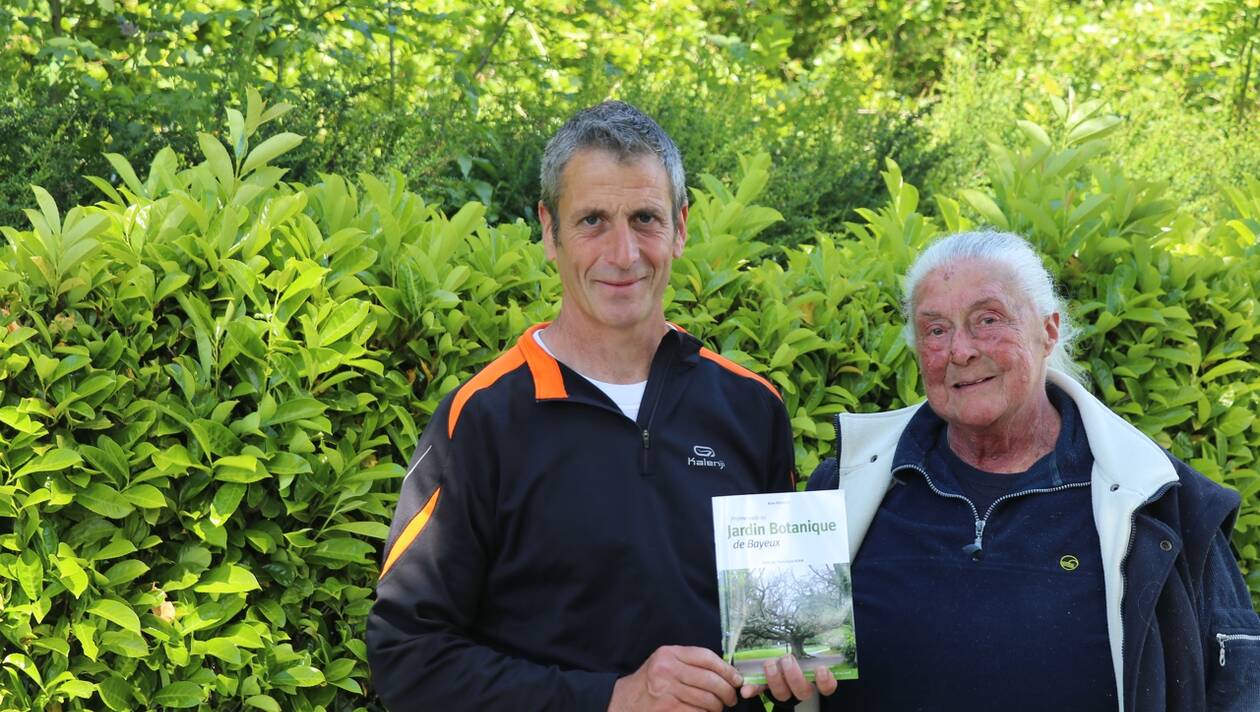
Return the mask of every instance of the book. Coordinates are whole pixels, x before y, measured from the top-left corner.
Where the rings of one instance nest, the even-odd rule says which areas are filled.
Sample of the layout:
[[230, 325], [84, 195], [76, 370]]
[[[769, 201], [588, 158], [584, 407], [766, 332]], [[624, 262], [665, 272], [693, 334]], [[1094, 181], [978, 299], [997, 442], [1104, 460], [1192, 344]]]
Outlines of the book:
[[725, 496], [712, 498], [723, 656], [741, 672], [746, 683], [765, 684], [763, 662], [791, 653], [797, 658], [807, 678], [813, 680], [815, 667], [827, 666], [839, 680], [858, 677], [849, 552], [843, 490], [827, 491]]

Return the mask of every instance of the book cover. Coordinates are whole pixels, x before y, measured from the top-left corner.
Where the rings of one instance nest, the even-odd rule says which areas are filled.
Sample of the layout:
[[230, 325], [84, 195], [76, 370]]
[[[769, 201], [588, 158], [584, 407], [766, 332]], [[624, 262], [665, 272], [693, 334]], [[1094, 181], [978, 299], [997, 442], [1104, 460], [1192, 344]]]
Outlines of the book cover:
[[748, 683], [764, 684], [763, 662], [791, 653], [799, 660], [807, 678], [813, 680], [815, 667], [828, 666], [839, 680], [858, 677], [849, 554], [843, 490], [714, 497], [712, 501], [724, 657], [738, 669]]

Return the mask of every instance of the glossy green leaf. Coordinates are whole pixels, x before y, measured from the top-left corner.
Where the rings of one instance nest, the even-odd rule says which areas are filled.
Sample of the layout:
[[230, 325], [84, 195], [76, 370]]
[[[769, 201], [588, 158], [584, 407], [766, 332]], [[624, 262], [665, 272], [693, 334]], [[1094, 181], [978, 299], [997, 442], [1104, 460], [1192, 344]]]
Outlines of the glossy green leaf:
[[362, 521], [364, 522], [350, 522], [334, 525], [328, 528], [329, 531], [340, 531], [384, 541], [388, 538], [389, 526], [382, 522]]
[[167, 506], [166, 499], [156, 487], [146, 484], [138, 484], [130, 487], [122, 492], [122, 496], [131, 504], [142, 509], [161, 509]]
[[117, 586], [134, 580], [145, 574], [149, 570], [149, 566], [143, 562], [132, 558], [115, 563], [103, 572], [110, 586]]
[[124, 712], [134, 708], [134, 687], [119, 675], [110, 675], [98, 684], [98, 692], [101, 699], [109, 709], [118, 712]]
[[138, 616], [130, 606], [120, 601], [109, 599], [99, 599], [86, 609], [89, 614], [105, 619], [125, 629], [135, 633], [140, 633], [140, 624]]
[[97, 692], [98, 686], [94, 683], [84, 680], [71, 677], [62, 681], [53, 688], [57, 693], [66, 695], [68, 697], [78, 699], [85, 699], [90, 697]]
[[368, 543], [349, 537], [331, 537], [317, 543], [311, 554], [322, 558], [346, 562], [366, 562], [376, 552], [376, 547]]
[[224, 638], [213, 638], [206, 641], [194, 641], [191, 653], [197, 655], [208, 655], [235, 666], [239, 666], [242, 661], [241, 650], [231, 641]]
[[1223, 362], [1211, 368], [1200, 377], [1202, 381], [1211, 381], [1221, 377], [1248, 371], [1255, 370], [1257, 366], [1247, 362], [1235, 359]]
[[134, 506], [114, 488], [101, 482], [93, 482], [75, 495], [75, 502], [97, 514], [110, 519], [121, 519], [134, 512]]
[[257, 580], [252, 572], [245, 568], [234, 564], [229, 564], [217, 568], [202, 576], [199, 583], [193, 587], [195, 591], [202, 593], [242, 593], [259, 589], [260, 587]]
[[319, 335], [321, 344], [326, 345], [332, 344], [349, 334], [361, 325], [368, 316], [370, 310], [367, 301], [353, 300], [339, 304], [320, 326]]
[[303, 141], [303, 137], [297, 134], [285, 132], [270, 137], [251, 151], [241, 168], [241, 175], [246, 175], [284, 153], [293, 149]]
[[235, 179], [233, 164], [226, 150], [218, 139], [208, 134], [198, 133], [198, 140], [201, 150], [212, 173], [224, 190], [228, 190], [234, 185]]
[[217, 455], [232, 455], [240, 451], [241, 445], [240, 439], [229, 429], [220, 423], [204, 419], [200, 419], [190, 424], [189, 428], [204, 451]]
[[288, 668], [278, 673], [272, 677], [272, 683], [279, 686], [310, 687], [323, 684], [325, 680], [324, 674], [314, 667], [300, 665]]
[[189, 708], [198, 706], [202, 703], [204, 696], [200, 685], [185, 681], [171, 683], [162, 688], [153, 698], [153, 703], [162, 707], [173, 708]]
[[122, 535], [116, 535], [110, 542], [94, 553], [90, 558], [94, 561], [99, 561], [117, 558], [121, 556], [125, 556], [133, 553], [137, 550], [134, 544]]
[[1003, 230], [1009, 230], [1008, 220], [996, 203], [988, 195], [976, 190], [963, 190], [962, 196], [980, 215], [988, 223]]
[[150, 649], [146, 641], [140, 634], [126, 630], [105, 630], [100, 633], [99, 642], [102, 653], [111, 653], [130, 658], [146, 658], [150, 653]]
[[268, 420], [267, 425], [281, 424], [301, 419], [308, 419], [322, 415], [327, 407], [319, 401], [312, 398], [295, 398], [278, 404], [274, 415]]
[[211, 520], [215, 525], [220, 525], [228, 519], [237, 509], [246, 491], [245, 484], [227, 483], [220, 485], [211, 503]]
[[86, 573], [76, 560], [68, 557], [57, 556], [52, 559], [58, 571], [59, 579], [76, 599], [80, 597], [88, 587], [88, 579]]
[[54, 448], [41, 455], [34, 457], [19, 469], [14, 476], [19, 478], [30, 474], [42, 472], [62, 472], [82, 462], [82, 458], [76, 451], [65, 448]]
[[43, 679], [39, 669], [29, 657], [20, 653], [11, 653], [6, 655], [0, 664], [6, 667], [10, 667], [23, 673], [36, 684], [39, 688], [43, 689]]
[[30, 601], [38, 598], [43, 588], [44, 567], [42, 558], [32, 549], [24, 549], [18, 557], [14, 567], [20, 588]]
[[281, 708], [279, 704], [271, 695], [252, 695], [245, 700], [245, 704], [251, 708], [262, 710], [265, 712], [281, 712]]
[[70, 654], [70, 645], [65, 639], [53, 637], [42, 637], [34, 640], [31, 644], [33, 647], [55, 653], [59, 655], [63, 658], [68, 658]]

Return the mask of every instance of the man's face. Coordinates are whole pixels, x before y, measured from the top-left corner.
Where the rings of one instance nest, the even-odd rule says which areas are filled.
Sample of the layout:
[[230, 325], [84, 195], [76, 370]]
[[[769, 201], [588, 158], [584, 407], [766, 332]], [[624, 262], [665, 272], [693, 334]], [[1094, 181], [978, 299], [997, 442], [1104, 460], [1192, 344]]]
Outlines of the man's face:
[[602, 329], [629, 330], [663, 319], [662, 301], [673, 258], [681, 255], [686, 236], [686, 206], [676, 226], [672, 218], [668, 176], [660, 160], [653, 155], [635, 156], [622, 161], [612, 152], [588, 148], [573, 155], [563, 170], [557, 214], [552, 216], [540, 202], [539, 212], [546, 255], [555, 261], [563, 287], [562, 317], [586, 332]]
[[1003, 425], [1019, 425], [1033, 411], [1040, 390], [1044, 389], [1046, 361], [1058, 337], [1058, 314], [1041, 318], [1027, 298], [1014, 285], [1007, 271], [991, 262], [970, 260], [936, 269], [918, 284], [914, 311], [916, 348], [929, 404], [938, 415], [952, 425], [977, 430]]

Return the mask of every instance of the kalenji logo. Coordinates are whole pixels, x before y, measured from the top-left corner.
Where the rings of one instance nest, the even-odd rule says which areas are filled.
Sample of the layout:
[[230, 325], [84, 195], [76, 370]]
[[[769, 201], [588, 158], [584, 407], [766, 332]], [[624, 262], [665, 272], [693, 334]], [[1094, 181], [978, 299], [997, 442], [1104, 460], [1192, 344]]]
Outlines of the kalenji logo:
[[725, 468], [725, 461], [715, 458], [716, 454], [714, 449], [708, 446], [700, 445], [693, 446], [694, 457], [688, 455], [687, 464], [694, 467], [701, 467], [716, 468], [722, 470]]

